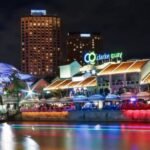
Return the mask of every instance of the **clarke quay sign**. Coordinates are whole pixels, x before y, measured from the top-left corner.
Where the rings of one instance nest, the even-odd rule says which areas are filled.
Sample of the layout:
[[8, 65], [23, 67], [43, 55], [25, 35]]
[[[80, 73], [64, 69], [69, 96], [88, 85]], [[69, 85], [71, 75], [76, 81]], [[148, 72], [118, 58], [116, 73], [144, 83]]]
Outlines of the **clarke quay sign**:
[[112, 53], [97, 54], [94, 52], [89, 52], [91, 53], [86, 53], [84, 56], [84, 61], [89, 64], [95, 64], [96, 61], [102, 61], [109, 60], [110, 61], [116, 60], [120, 59], [118, 60], [122, 59], [123, 53], [122, 52]]

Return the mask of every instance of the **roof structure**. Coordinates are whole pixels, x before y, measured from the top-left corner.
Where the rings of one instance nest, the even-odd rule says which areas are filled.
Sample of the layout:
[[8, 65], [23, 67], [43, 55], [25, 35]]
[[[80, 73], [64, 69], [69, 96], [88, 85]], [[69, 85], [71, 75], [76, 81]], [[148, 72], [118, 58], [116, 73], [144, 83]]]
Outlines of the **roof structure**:
[[[89, 77], [82, 81], [76, 86], [80, 87], [84, 87], [91, 86], [90, 83], [91, 83], [95, 80], [96, 82], [96, 77], [94, 76], [90, 76], [92, 77]], [[92, 84], [92, 86], [93, 86], [93, 85]], [[95, 86], [96, 86], [96, 85], [95, 84]]]
[[43, 89], [44, 88], [47, 86], [48, 86], [48, 82], [46, 81], [47, 80], [41, 79], [35, 83], [32, 88], [32, 90], [39, 92], [41, 92]]
[[131, 61], [123, 62], [115, 64], [111, 64], [104, 69], [97, 74], [99, 75], [105, 75], [114, 74], [129, 73], [136, 72], [140, 72], [142, 68], [148, 61], [148, 59], [144, 59], [146, 60], [141, 60]]
[[44, 89], [45, 90], [49, 90], [64, 89], [82, 87], [88, 87], [95, 86], [97, 85], [96, 78], [95, 76], [90, 76], [92, 77], [89, 77], [82, 81], [73, 81], [70, 79], [61, 80], [57, 80], [53, 82]]
[[10, 81], [9, 77], [15, 72], [17, 73], [18, 77], [22, 80], [28, 80], [33, 79], [33, 76], [29, 74], [25, 74], [19, 71], [18, 69], [11, 65], [6, 63], [0, 63], [0, 82], [9, 82]]
[[145, 77], [142, 81], [141, 83], [143, 84], [147, 83], [145, 84], [150, 83], [150, 73], [146, 76]]
[[63, 80], [57, 79], [59, 80], [56, 80], [46, 87], [44, 90], [52, 90], [57, 89], [57, 85], [58, 86], [63, 82], [65, 81]]

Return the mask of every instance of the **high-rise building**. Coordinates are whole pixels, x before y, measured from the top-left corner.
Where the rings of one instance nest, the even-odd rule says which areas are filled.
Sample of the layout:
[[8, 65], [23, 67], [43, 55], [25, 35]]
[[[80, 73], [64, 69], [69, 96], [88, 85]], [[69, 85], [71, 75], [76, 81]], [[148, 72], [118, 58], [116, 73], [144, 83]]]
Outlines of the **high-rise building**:
[[85, 63], [84, 62], [83, 57], [86, 52], [94, 51], [96, 53], [100, 52], [102, 49], [102, 37], [100, 33], [84, 33], [72, 32], [74, 33], [69, 33], [67, 34], [66, 45], [67, 55], [66, 62], [69, 63], [75, 60], [76, 60], [81, 64]]
[[32, 74], [40, 77], [44, 76], [49, 75], [53, 76], [56, 75], [57, 71], [59, 65], [61, 49], [61, 19], [57, 16], [50, 16], [46, 14], [46, 10], [31, 10], [31, 14], [30, 16], [22, 17], [21, 20], [21, 69], [23, 72]]

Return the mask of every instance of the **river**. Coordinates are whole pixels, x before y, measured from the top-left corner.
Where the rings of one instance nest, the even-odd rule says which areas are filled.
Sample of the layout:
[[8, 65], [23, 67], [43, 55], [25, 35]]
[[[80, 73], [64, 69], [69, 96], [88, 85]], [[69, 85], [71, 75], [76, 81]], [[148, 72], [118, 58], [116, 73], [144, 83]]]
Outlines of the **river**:
[[32, 122], [20, 122], [16, 123], [12, 122], [10, 123], [4, 123], [0, 124], [0, 150], [150, 150], [150, 124], [142, 123], [135, 124], [131, 123], [94, 123], [90, 124], [86, 123], [74, 123], [68, 124], [69, 123], [64, 123]]

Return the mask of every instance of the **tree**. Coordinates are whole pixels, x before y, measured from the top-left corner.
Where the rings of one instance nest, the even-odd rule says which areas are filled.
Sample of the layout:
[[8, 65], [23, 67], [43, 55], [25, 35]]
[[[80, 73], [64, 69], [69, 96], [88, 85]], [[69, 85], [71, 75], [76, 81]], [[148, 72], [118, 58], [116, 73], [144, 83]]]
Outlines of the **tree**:
[[9, 76], [10, 82], [5, 88], [5, 92], [6, 90], [7, 96], [9, 96], [16, 97], [19, 103], [20, 98], [21, 90], [26, 88], [26, 83], [19, 79], [19, 76], [17, 72], [14, 72]]

